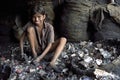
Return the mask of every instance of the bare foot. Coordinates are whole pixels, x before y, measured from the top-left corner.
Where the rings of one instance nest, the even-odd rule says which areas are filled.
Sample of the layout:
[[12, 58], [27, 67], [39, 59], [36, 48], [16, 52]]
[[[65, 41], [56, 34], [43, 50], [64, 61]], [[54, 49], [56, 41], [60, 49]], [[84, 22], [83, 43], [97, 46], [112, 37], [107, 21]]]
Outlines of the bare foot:
[[51, 67], [55, 72], [60, 73], [62, 72], [62, 69], [60, 68], [58, 68], [60, 67], [54, 64], [56, 63], [50, 62], [49, 67]]
[[55, 65], [56, 67], [55, 63], [56, 62], [50, 62], [50, 66], [54, 67]]

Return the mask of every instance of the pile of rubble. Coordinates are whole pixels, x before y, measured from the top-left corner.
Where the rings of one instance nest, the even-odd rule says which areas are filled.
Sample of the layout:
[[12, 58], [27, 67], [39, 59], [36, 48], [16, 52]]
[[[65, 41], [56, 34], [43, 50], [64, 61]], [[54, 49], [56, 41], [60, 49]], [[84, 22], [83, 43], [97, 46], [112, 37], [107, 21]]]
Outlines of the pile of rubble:
[[[48, 67], [49, 61], [50, 61], [47, 57], [38, 64], [37, 65], [31, 64], [32, 58], [30, 54], [31, 51], [30, 50], [29, 45], [25, 45], [25, 52], [26, 54], [24, 58], [21, 58], [19, 45], [17, 44], [10, 44], [3, 49], [3, 46], [0, 46], [0, 50], [3, 52], [0, 52], [0, 80], [120, 80], [118, 67], [116, 71], [110, 71], [109, 69], [109, 72], [105, 71], [104, 67], [102, 67], [112, 63], [115, 59], [116, 60], [119, 55], [120, 50], [119, 49], [120, 41], [118, 40], [107, 40], [105, 41], [99, 41], [94, 43], [90, 41], [81, 41], [78, 43], [72, 43], [68, 42], [65, 47], [61, 55], [57, 61], [56, 64], [60, 68], [63, 70], [59, 73]], [[113, 65], [112, 67], [114, 67]]]

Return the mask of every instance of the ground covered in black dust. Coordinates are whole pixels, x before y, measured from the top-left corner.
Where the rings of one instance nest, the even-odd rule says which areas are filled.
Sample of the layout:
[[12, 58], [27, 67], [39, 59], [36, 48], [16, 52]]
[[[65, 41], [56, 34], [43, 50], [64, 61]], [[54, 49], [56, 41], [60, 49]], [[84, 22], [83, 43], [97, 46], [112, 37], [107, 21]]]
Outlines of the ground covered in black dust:
[[[69, 42], [66, 44], [65, 48], [62, 53], [58, 60], [57, 60], [56, 64], [61, 71], [59, 72], [53, 69], [48, 66], [50, 60], [50, 56], [46, 56], [40, 63], [34, 64], [32, 62], [32, 58], [30, 48], [28, 44], [26, 42], [25, 45], [25, 54], [23, 59], [21, 55], [20, 56], [20, 51], [19, 44], [13, 42], [0, 45], [0, 80], [120, 80], [119, 75], [120, 77], [120, 68], [116, 66], [120, 65], [119, 61], [117, 64], [118, 57], [119, 59], [120, 47], [120, 40], [104, 40], [102, 41], [93, 42], [89, 41], [81, 41], [77, 43], [73, 43]], [[104, 66], [109, 65], [115, 61], [116, 59], [115, 65], [108, 67], [108, 68], [107, 72], [104, 68]], [[114, 70], [108, 70], [112, 68]], [[101, 68], [102, 66], [102, 70]]]

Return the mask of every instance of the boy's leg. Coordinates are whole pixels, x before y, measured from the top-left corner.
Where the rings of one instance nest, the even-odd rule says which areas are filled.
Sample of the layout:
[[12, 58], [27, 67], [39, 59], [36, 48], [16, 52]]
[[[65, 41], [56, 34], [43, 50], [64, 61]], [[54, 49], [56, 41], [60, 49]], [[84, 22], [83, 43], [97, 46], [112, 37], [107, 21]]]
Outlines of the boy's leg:
[[35, 31], [33, 27], [28, 27], [27, 31], [27, 35], [29, 40], [32, 51], [34, 58], [38, 57], [37, 56], [36, 47], [38, 47], [36, 38]]
[[66, 38], [62, 37], [56, 41], [55, 40], [55, 44], [54, 42], [53, 45], [51, 49], [53, 52], [54, 50], [54, 54], [53, 58], [50, 63], [51, 66], [55, 66], [55, 63], [58, 58], [60, 55], [63, 49], [64, 48], [67, 41]]

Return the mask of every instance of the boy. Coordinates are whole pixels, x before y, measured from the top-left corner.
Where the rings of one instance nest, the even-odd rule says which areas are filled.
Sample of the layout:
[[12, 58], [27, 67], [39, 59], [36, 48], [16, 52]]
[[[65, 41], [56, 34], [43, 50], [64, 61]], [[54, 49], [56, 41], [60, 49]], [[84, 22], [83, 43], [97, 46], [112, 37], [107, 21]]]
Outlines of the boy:
[[[54, 31], [53, 26], [45, 21], [46, 15], [44, 10], [43, 7], [39, 6], [41, 5], [36, 5], [33, 9], [31, 15], [32, 15], [31, 17], [31, 21], [26, 24], [25, 26], [25, 30], [21, 37], [20, 42], [21, 51], [22, 55], [24, 53], [23, 50], [23, 42], [25, 35], [27, 35], [32, 51], [33, 55], [35, 59], [34, 61], [39, 62], [43, 59], [45, 55], [52, 51], [54, 51], [54, 55], [52, 61], [51, 59], [50, 65], [51, 67], [55, 67], [55, 62], [59, 56], [63, 49], [67, 41], [65, 37], [62, 37], [55, 41], [54, 40]], [[38, 57], [38, 53], [41, 53], [40, 57], [39, 55]]]

